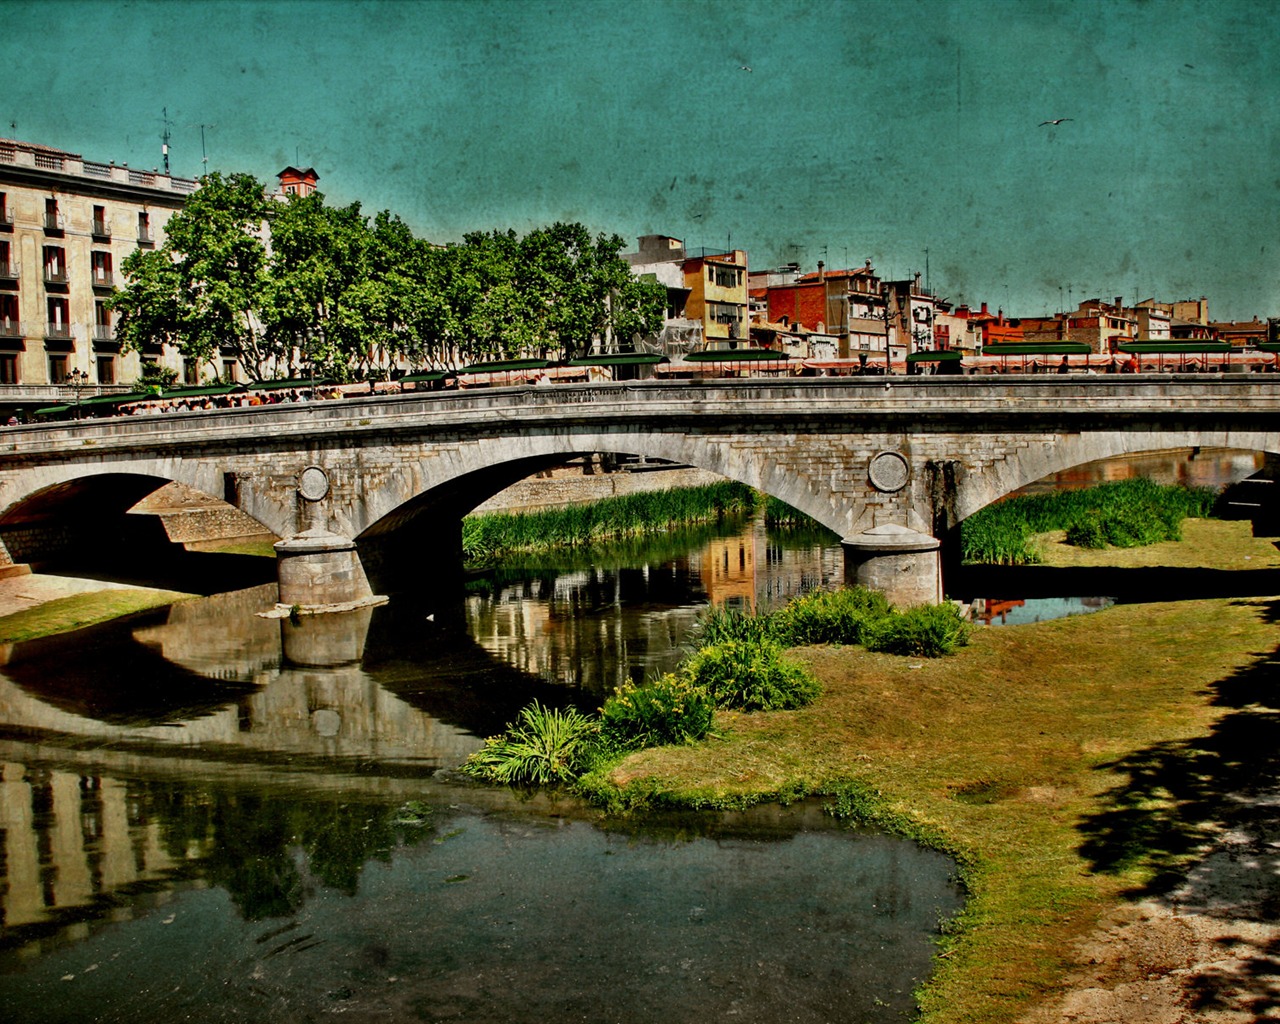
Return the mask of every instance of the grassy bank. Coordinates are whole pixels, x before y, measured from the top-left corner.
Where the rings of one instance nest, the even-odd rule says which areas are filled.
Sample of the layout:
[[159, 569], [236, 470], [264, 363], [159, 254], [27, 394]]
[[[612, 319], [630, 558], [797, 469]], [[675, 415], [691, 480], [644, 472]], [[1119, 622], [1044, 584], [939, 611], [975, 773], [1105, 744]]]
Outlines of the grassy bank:
[[[715, 726], [720, 738], [695, 746], [663, 747], [633, 754], [610, 775], [624, 798], [702, 806], [747, 803], [776, 795], [833, 792], [853, 784], [873, 795], [875, 807], [963, 856], [970, 899], [923, 998], [925, 1019], [936, 1023], [1013, 1021], [1031, 1001], [1048, 993], [1070, 967], [1070, 948], [1124, 892], [1155, 881], [1189, 854], [1203, 825], [1180, 816], [1182, 792], [1167, 792], [1166, 781], [1193, 782], [1177, 769], [1219, 734], [1229, 713], [1214, 700], [1277, 645], [1272, 604], [1253, 602], [1211, 601], [1121, 607], [1089, 617], [979, 632], [970, 647], [947, 659], [910, 659], [837, 648], [805, 648], [797, 653], [823, 683], [823, 696], [810, 708], [785, 713], [720, 715]], [[1169, 766], [1158, 785], [1138, 769], [1155, 761]], [[1197, 784], [1212, 791], [1217, 779]]]
[[[925, 1020], [937, 1024], [1015, 1021], [1034, 1002], [1048, 996], [1072, 966], [1072, 944], [1127, 894], [1149, 891], [1180, 871], [1230, 802], [1226, 795], [1246, 787], [1256, 773], [1275, 771], [1280, 727], [1261, 710], [1275, 701], [1265, 693], [1280, 639], [1275, 623], [1280, 601], [1224, 599], [1121, 606], [1093, 615], [1019, 627], [980, 630], [968, 648], [944, 659], [901, 658], [848, 648], [810, 647], [792, 651], [819, 677], [824, 693], [811, 707], [789, 712], [717, 714], [714, 737], [696, 745], [662, 747], [633, 753], [597, 783], [599, 797], [617, 805], [729, 806], [805, 794], [849, 792], [871, 819], [946, 848], [960, 857], [970, 897], [961, 918], [950, 926], [934, 977], [921, 995]], [[1276, 554], [1269, 542], [1248, 537], [1248, 523], [1188, 523], [1189, 543], [1140, 549], [1142, 564], [1169, 564], [1172, 550], [1198, 566], [1247, 568]], [[1135, 564], [1135, 550], [1093, 552], [1093, 563]]]
[[108, 589], [58, 598], [28, 609], [0, 617], [0, 643], [13, 643], [66, 632], [112, 619], [187, 599], [194, 595], [177, 592], [157, 590]]

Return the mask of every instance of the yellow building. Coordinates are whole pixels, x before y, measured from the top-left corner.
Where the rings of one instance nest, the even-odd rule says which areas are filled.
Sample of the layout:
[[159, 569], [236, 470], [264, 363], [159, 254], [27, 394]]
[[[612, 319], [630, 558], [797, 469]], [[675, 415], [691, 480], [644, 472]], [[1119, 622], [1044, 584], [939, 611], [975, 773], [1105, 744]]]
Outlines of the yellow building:
[[199, 183], [194, 180], [88, 160], [75, 153], [0, 138], [0, 406], [8, 410], [40, 405], [65, 397], [68, 380], [80, 373], [91, 391], [136, 380], [140, 367], [138, 354], [121, 355], [106, 301], [119, 281], [119, 269], [127, 255], [139, 248], [153, 248], [162, 242], [165, 225]]

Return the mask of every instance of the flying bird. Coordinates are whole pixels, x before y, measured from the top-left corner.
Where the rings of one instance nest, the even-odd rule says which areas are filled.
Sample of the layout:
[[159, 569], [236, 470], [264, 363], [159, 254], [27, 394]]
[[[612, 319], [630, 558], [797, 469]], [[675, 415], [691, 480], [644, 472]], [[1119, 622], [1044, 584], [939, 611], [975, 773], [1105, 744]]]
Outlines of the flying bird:
[[753, 70], [751, 66], [745, 65], [741, 65], [740, 70], [747, 72], [752, 72]]
[[1075, 119], [1069, 117], [1057, 118], [1059, 119], [1048, 120], [1041, 122], [1039, 126], [1052, 125], [1056, 126], [1066, 121], [1071, 121]]

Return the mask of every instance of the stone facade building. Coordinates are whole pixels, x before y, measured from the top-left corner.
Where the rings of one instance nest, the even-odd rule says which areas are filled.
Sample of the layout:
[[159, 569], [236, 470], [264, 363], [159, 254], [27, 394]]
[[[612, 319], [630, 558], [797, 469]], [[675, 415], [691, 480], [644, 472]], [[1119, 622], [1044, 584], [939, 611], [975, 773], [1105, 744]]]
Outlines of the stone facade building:
[[[64, 396], [68, 380], [82, 381], [90, 391], [125, 384], [138, 377], [140, 356], [121, 354], [106, 301], [119, 281], [120, 267], [131, 251], [159, 246], [167, 222], [199, 184], [194, 180], [87, 159], [76, 153], [0, 138], [0, 407], [18, 411]], [[175, 354], [158, 352], [147, 356], [182, 368]]]

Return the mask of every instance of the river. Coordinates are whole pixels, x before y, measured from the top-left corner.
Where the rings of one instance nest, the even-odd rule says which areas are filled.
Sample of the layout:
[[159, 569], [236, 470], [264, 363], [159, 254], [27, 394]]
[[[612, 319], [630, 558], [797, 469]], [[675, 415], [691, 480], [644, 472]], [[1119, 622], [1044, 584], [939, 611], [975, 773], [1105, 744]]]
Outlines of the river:
[[310, 1021], [341, 1013], [350, 1020], [665, 1021], [720, 1016], [793, 1021], [902, 1020], [929, 970], [933, 937], [960, 903], [949, 860], [906, 841], [837, 828], [817, 804], [613, 821], [567, 797], [526, 796], [466, 783], [448, 771], [532, 699], [593, 709], [617, 684], [674, 667], [698, 610], [713, 601], [757, 608], [839, 578], [839, 552], [815, 537], [775, 536], [751, 522], [644, 550], [631, 544], [592, 563], [509, 566], [470, 583], [454, 600], [402, 598], [344, 621], [354, 658], [338, 666], [303, 665], [314, 625], [258, 617], [274, 600], [273, 587], [249, 588], [6, 649], [0, 677], [0, 829], [4, 841], [0, 997], [12, 1021]]

